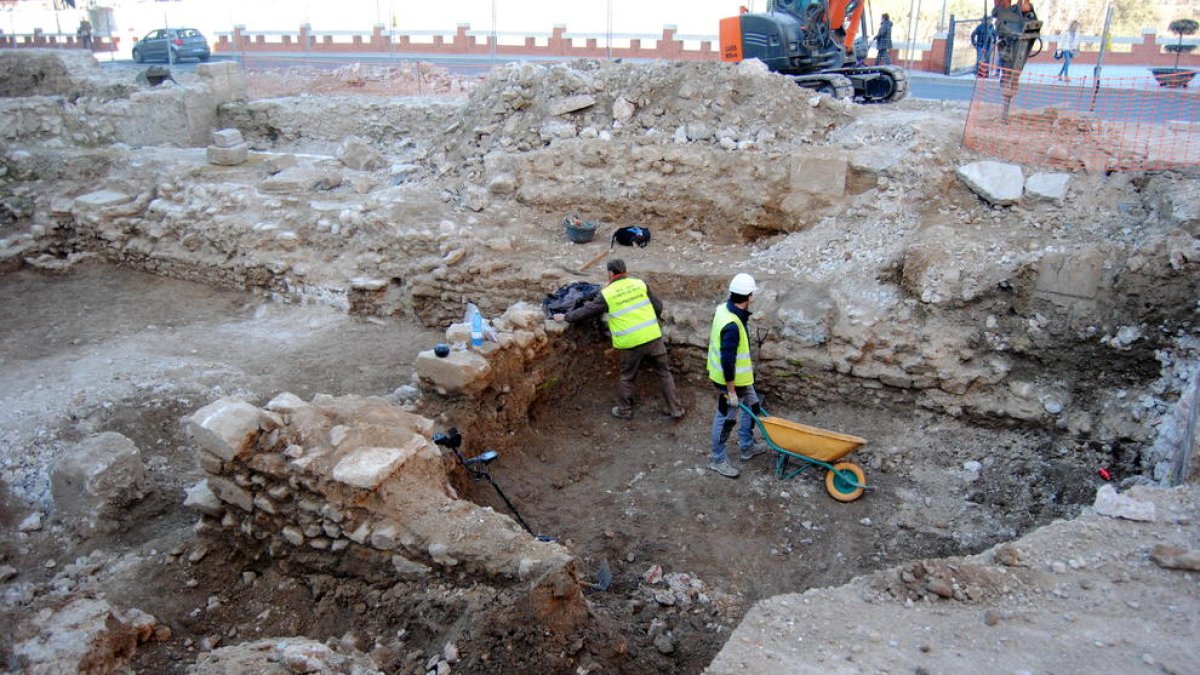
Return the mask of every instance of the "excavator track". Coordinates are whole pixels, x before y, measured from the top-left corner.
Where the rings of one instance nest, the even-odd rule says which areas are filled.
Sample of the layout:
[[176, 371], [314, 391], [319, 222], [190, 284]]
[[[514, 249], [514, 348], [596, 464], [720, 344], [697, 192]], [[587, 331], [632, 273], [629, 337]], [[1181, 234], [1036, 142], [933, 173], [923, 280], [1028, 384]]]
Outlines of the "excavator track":
[[838, 72], [826, 72], [801, 75], [790, 75], [791, 79], [798, 85], [838, 99], [853, 98], [855, 94], [855, 88], [850, 78]]
[[853, 84], [855, 101], [863, 104], [892, 103], [905, 99], [909, 91], [909, 78], [906, 70], [897, 66], [864, 66], [845, 68], [834, 71], [848, 78]]

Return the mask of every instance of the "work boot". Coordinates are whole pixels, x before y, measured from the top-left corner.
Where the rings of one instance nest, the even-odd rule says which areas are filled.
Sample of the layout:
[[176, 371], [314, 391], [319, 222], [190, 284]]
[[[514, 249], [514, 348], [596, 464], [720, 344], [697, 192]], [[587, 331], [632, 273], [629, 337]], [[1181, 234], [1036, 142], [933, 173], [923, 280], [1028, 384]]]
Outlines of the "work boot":
[[733, 467], [727, 460], [719, 463], [710, 461], [708, 466], [711, 470], [715, 471], [723, 476], [731, 478], [736, 478], [740, 475], [740, 471], [734, 467]]
[[633, 417], [632, 411], [623, 411], [619, 406], [611, 408], [611, 414], [615, 417], [619, 419], [626, 420], [631, 420]]
[[740, 459], [743, 461], [747, 461], [761, 454], [765, 453], [768, 449], [765, 443], [762, 442], [758, 442], [749, 448], [741, 449], [740, 454]]
[[687, 412], [686, 408], [682, 408], [678, 411], [673, 413], [668, 410], [662, 410], [661, 413], [662, 416], [670, 419], [675, 422], [679, 422], [685, 417]]

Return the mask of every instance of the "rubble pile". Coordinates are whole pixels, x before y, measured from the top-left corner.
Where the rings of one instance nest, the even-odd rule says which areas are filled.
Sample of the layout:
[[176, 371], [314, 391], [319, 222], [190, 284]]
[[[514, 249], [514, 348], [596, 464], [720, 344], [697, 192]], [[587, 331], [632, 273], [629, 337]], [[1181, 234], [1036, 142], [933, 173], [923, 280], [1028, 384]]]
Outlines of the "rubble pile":
[[[845, 168], [836, 154], [829, 159], [828, 177], [810, 180], [826, 156], [811, 146], [822, 143], [830, 131], [852, 119], [851, 104], [828, 99], [794, 86], [757, 64], [687, 63], [623, 64], [581, 61], [547, 66], [530, 63], [510, 64], [479, 86], [428, 156], [439, 173], [459, 176], [463, 190], [474, 190], [550, 209], [585, 209], [610, 220], [654, 218], [653, 223], [682, 232], [692, 224], [699, 228], [716, 228], [718, 222], [733, 223], [734, 232], [753, 227], [768, 231], [795, 230], [812, 217], [806, 212], [827, 206], [841, 194]], [[709, 182], [727, 185], [726, 190], [698, 192], [686, 187]], [[795, 146], [805, 146], [805, 156], [773, 154]]]
[[509, 63], [473, 91], [456, 125], [444, 132], [445, 161], [456, 168], [477, 169], [484, 156], [493, 151], [530, 152], [570, 138], [616, 140], [637, 145], [694, 144], [727, 150], [768, 150], [794, 142], [820, 143], [832, 129], [849, 121], [848, 105], [820, 98], [804, 88], [779, 86], [787, 81], [754, 61], [741, 64], [666, 62], [631, 64], [582, 60], [564, 64], [542, 65], [530, 62]]
[[427, 62], [413, 62], [397, 65], [378, 65], [355, 63], [330, 69], [313, 67], [265, 68], [252, 68], [246, 74], [248, 89], [256, 99], [310, 95], [333, 95], [358, 94], [381, 96], [465, 96], [477, 85], [477, 78], [455, 75], [446, 69]]

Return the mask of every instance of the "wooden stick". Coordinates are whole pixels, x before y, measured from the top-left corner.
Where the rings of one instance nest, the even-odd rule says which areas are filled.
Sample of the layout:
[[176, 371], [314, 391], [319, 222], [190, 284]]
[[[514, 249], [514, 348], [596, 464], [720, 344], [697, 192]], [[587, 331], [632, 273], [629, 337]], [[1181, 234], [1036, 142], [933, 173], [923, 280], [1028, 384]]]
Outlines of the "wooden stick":
[[586, 263], [580, 267], [580, 272], [585, 271], [591, 267], [605, 257], [610, 252], [606, 250], [603, 250]]

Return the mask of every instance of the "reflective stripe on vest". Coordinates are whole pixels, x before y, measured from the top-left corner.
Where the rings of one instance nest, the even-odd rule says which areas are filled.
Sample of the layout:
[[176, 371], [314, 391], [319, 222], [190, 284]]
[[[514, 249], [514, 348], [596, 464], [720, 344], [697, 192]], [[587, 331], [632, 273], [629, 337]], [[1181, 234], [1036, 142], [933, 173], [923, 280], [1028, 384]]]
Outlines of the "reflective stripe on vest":
[[721, 362], [721, 331], [731, 322], [736, 323], [739, 335], [738, 347], [735, 362], [735, 372], [734, 385], [738, 387], [750, 386], [754, 381], [753, 370], [747, 333], [743, 322], [723, 303], [716, 309], [710, 334], [707, 365], [710, 378], [713, 382], [723, 386], [727, 384]]
[[625, 277], [608, 284], [601, 292], [608, 307], [608, 324], [612, 339], [613, 346], [618, 349], [627, 349], [647, 343], [663, 336], [652, 304], [649, 299], [646, 283], [638, 279]]

